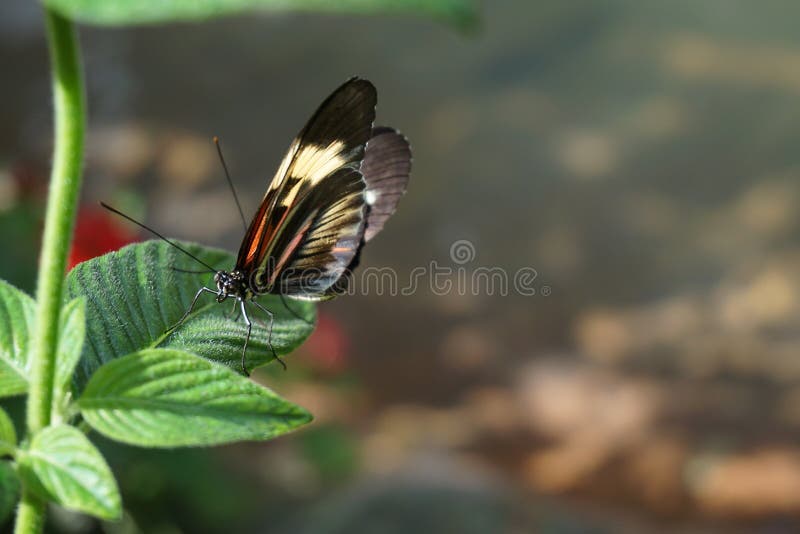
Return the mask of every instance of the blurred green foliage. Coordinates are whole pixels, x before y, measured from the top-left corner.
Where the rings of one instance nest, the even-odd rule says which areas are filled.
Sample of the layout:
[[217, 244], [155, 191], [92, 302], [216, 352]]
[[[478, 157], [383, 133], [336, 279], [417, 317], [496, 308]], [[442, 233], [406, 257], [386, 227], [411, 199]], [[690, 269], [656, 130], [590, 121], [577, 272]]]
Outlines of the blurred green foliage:
[[42, 206], [37, 202], [30, 202], [24, 201], [13, 205], [6, 211], [0, 213], [0, 250], [4, 251], [0, 257], [0, 271], [4, 280], [28, 293], [32, 293], [35, 286], [36, 267], [40, 241]]
[[356, 472], [358, 465], [358, 444], [349, 431], [340, 426], [330, 425], [311, 427], [300, 436], [301, 447], [307, 460], [316, 471], [323, 482], [331, 483], [340, 482]]
[[323, 12], [351, 14], [403, 13], [415, 14], [443, 21], [465, 29], [474, 25], [477, 19], [477, 0], [342, 0], [338, 1], [320, 0], [111, 0], [45, 0], [45, 4], [70, 18], [85, 23], [107, 25], [120, 25], [208, 19], [222, 15], [239, 13], [251, 10], [276, 12], [283, 11]]

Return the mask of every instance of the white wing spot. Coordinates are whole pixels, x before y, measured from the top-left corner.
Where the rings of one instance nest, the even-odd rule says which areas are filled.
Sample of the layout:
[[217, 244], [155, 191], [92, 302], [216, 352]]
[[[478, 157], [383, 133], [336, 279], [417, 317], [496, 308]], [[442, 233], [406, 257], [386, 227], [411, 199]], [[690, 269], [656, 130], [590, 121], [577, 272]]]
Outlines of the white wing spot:
[[378, 198], [378, 194], [373, 190], [367, 190], [365, 193], [365, 200], [367, 204], [372, 205], [376, 202]]

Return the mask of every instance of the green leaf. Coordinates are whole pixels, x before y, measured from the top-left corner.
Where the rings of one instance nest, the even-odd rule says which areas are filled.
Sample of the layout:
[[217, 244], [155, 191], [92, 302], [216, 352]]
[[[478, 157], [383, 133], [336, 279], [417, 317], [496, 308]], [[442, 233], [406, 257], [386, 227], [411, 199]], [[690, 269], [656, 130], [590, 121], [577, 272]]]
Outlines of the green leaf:
[[11, 419], [6, 412], [6, 411], [0, 408], [0, 456], [13, 453], [17, 443], [17, 437], [14, 425]]
[[[242, 318], [229, 317], [232, 300], [219, 305], [208, 293], [202, 294], [192, 316], [170, 335], [165, 332], [178, 321], [189, 307], [197, 290], [204, 285], [213, 287], [213, 274], [191, 274], [176, 272], [173, 268], [196, 270], [203, 267], [163, 241], [148, 241], [135, 244], [76, 266], [67, 276], [67, 292], [70, 298], [82, 296], [86, 298], [86, 344], [76, 375], [78, 385], [83, 387], [91, 375], [101, 364], [137, 351], [158, 346], [185, 350], [230, 367], [238, 372], [241, 368], [241, 353], [247, 330]], [[267, 295], [257, 298], [260, 304], [273, 312], [272, 346], [279, 355], [288, 354], [303, 342], [313, 330], [312, 324], [300, 319], [284, 306], [279, 297]], [[268, 343], [268, 329], [255, 322], [247, 350], [248, 370], [267, 363], [274, 358]], [[222, 251], [188, 243], [179, 243], [210, 266], [231, 269], [235, 263], [232, 255]], [[315, 307], [310, 303], [286, 300], [291, 310], [310, 321], [314, 321]], [[252, 319], [268, 324], [268, 318], [253, 306], [248, 304], [248, 313]]]
[[121, 501], [116, 482], [110, 469], [100, 453], [81, 432], [72, 426], [60, 425], [46, 428], [34, 436], [29, 449], [18, 456], [20, 474], [27, 485], [42, 496], [63, 506], [104, 519], [115, 519], [121, 516]]
[[6, 521], [13, 511], [17, 501], [20, 489], [19, 480], [15, 471], [10, 463], [3, 460], [0, 464], [0, 526]]
[[45, 0], [45, 4], [66, 16], [85, 23], [114, 25], [121, 25], [205, 19], [250, 11], [275, 12], [292, 11], [355, 14], [400, 13], [424, 16], [450, 23], [462, 27], [471, 27], [477, 20], [477, 0], [253, 0]]
[[74, 370], [81, 357], [85, 334], [85, 308], [84, 299], [76, 298], [68, 303], [61, 311], [61, 328], [57, 355], [53, 402], [54, 413], [63, 413], [67, 403]]
[[288, 432], [311, 420], [311, 414], [279, 397], [271, 391], [223, 367], [182, 351], [162, 349], [151, 349], [120, 358], [103, 366], [94, 374], [78, 403], [84, 418], [93, 428], [109, 438], [135, 445], [153, 447], [205, 446], [244, 440], [266, 440]]
[[25, 393], [28, 387], [28, 353], [34, 321], [35, 305], [33, 299], [21, 291], [4, 281], [0, 280], [0, 398]]

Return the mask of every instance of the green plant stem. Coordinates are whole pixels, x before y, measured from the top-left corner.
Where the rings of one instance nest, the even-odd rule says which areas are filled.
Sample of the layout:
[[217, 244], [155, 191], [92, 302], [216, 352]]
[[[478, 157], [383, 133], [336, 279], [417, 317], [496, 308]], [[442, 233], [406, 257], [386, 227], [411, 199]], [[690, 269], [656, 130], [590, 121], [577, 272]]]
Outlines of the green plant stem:
[[[81, 183], [85, 120], [84, 86], [76, 32], [73, 23], [52, 10], [45, 9], [45, 17], [53, 82], [55, 123], [54, 156], [38, 275], [37, 294], [36, 329], [30, 359], [30, 380], [27, 410], [27, 428], [30, 436], [50, 424], [52, 407], [57, 345], [59, 337], [59, 318], [63, 295], [64, 277]], [[18, 534], [29, 534], [41, 532], [44, 524], [45, 504], [24, 488], [14, 530]]]
[[22, 499], [18, 507], [15, 528], [15, 534], [24, 534], [42, 532], [44, 525], [46, 503], [36, 498], [28, 490], [23, 490]]
[[28, 430], [32, 434], [50, 424], [57, 344], [59, 335], [59, 314], [63, 299], [64, 277], [81, 181], [85, 118], [84, 89], [76, 33], [73, 23], [51, 10], [46, 10], [46, 22], [53, 80], [55, 123], [55, 147], [38, 276], [37, 293], [36, 334], [34, 338], [31, 356], [31, 381], [29, 390], [27, 420]]

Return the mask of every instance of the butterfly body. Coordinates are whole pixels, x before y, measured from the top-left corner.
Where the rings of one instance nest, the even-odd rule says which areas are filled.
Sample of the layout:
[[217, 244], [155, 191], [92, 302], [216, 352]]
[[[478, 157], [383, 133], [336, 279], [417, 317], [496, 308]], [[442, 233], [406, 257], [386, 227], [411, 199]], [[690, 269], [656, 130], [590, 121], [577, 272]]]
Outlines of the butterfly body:
[[216, 300], [220, 303], [230, 297], [236, 298], [238, 300], [249, 300], [255, 296], [246, 283], [246, 278], [243, 272], [238, 270], [228, 271], [221, 270], [215, 273], [214, 280], [217, 290]]
[[245, 305], [250, 302], [268, 315], [271, 338], [273, 315], [256, 301], [258, 295], [273, 294], [295, 299], [318, 301], [330, 299], [346, 290], [353, 270], [358, 264], [363, 245], [380, 231], [405, 191], [410, 172], [411, 156], [409, 142], [392, 128], [373, 128], [377, 95], [374, 86], [367, 80], [352, 78], [333, 92], [321, 105], [295, 139], [270, 183], [257, 211], [247, 228], [233, 269], [215, 271], [214, 281], [216, 289], [201, 287], [184, 315], [172, 329], [178, 328], [189, 315], [202, 293], [213, 293], [219, 303], [234, 298], [249, 329], [242, 349], [242, 372], [247, 375], [246, 352], [252, 326]]

